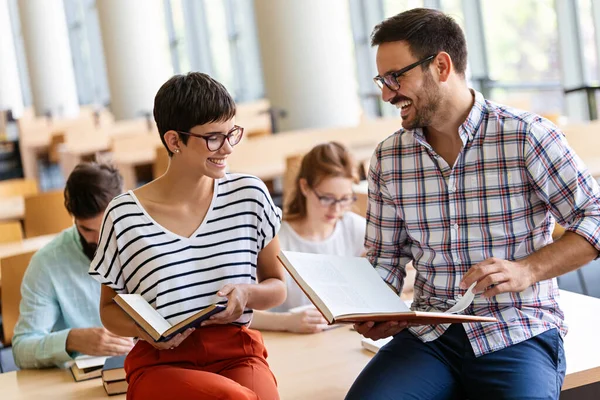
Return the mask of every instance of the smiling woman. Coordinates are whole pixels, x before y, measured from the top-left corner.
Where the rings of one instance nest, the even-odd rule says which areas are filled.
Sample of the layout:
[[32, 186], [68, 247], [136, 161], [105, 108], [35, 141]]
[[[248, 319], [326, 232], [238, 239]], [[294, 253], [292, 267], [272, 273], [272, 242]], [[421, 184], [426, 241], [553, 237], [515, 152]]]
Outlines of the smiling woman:
[[[276, 257], [279, 252], [277, 234], [281, 222], [280, 211], [274, 204], [263, 182], [254, 176], [226, 173], [227, 159], [243, 136], [243, 128], [234, 124], [235, 104], [224, 87], [205, 73], [172, 76], [159, 90], [155, 99], [154, 115], [161, 138], [171, 158], [165, 174], [144, 186], [113, 199], [105, 215], [98, 251], [90, 267], [90, 274], [103, 284], [100, 309], [103, 322], [108, 329], [121, 335], [141, 338], [127, 357], [128, 398], [204, 398], [211, 397], [245, 399], [278, 398], [276, 384], [265, 358], [266, 353], [259, 333], [247, 329], [255, 308], [264, 309], [276, 306], [284, 300], [283, 270]], [[200, 327], [190, 328], [167, 341], [157, 343], [112, 301], [117, 293], [139, 294], [172, 326], [212, 304], [226, 305], [225, 310], [213, 316]], [[222, 360], [228, 360], [226, 369]]]

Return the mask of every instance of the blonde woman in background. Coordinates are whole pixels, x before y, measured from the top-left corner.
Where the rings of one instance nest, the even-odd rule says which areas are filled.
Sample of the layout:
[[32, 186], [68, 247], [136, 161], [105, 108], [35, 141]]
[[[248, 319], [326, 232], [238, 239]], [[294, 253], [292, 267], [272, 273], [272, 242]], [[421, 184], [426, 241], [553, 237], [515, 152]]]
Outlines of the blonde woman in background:
[[[278, 236], [283, 250], [322, 254], [360, 256], [365, 253], [364, 242], [366, 222], [364, 218], [350, 211], [356, 199], [352, 185], [358, 182], [357, 167], [347, 150], [339, 143], [331, 142], [316, 146], [304, 156], [295, 183], [294, 192], [288, 204]], [[288, 274], [286, 277], [287, 295], [286, 301], [281, 305], [268, 311], [255, 311], [251, 327], [257, 329], [312, 333], [320, 332], [327, 326], [327, 322], [312, 305], [302, 291]]]

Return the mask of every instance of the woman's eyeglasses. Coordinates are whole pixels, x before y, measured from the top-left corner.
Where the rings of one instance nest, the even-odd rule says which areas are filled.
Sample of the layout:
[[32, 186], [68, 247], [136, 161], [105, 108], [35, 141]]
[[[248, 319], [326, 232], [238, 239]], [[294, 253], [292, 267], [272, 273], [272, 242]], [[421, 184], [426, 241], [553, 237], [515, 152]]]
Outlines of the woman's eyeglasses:
[[356, 195], [341, 197], [343, 198], [337, 199], [335, 197], [324, 195], [320, 195], [313, 187], [311, 189], [317, 197], [319, 201], [321, 206], [325, 207], [329, 207], [334, 206], [339, 203], [342, 208], [346, 208], [351, 206], [357, 199]]
[[215, 133], [204, 135], [181, 131], [175, 131], [181, 134], [191, 136], [202, 139], [206, 141], [207, 149], [214, 152], [220, 150], [223, 146], [226, 139], [232, 147], [238, 144], [241, 140], [244, 132], [244, 128], [237, 125], [234, 126], [227, 134]]

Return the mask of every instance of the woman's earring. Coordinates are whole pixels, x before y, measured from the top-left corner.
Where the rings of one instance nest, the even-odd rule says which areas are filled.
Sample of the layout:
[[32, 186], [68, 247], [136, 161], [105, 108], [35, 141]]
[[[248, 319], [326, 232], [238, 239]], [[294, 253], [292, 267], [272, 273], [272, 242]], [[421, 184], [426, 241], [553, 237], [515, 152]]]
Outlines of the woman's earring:
[[175, 149], [174, 152], [178, 154], [180, 153], [180, 149]]

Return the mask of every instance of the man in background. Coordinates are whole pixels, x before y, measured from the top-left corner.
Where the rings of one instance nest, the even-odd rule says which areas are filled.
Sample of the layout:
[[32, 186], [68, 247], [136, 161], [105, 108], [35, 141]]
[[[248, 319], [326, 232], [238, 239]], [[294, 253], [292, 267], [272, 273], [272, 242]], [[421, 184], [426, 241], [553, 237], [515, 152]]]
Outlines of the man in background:
[[64, 192], [65, 206], [74, 219], [74, 225], [61, 233], [47, 245], [34, 254], [23, 278], [21, 289], [20, 317], [16, 325], [12, 342], [15, 364], [21, 368], [40, 368], [52, 366], [62, 366], [79, 355], [110, 356], [126, 354], [133, 346], [132, 338], [122, 338], [111, 333], [102, 326], [99, 314], [100, 284], [89, 276], [88, 269], [97, 247], [104, 212], [109, 202], [122, 192], [122, 178], [115, 168], [107, 164], [91, 163], [78, 164], [67, 180]]

